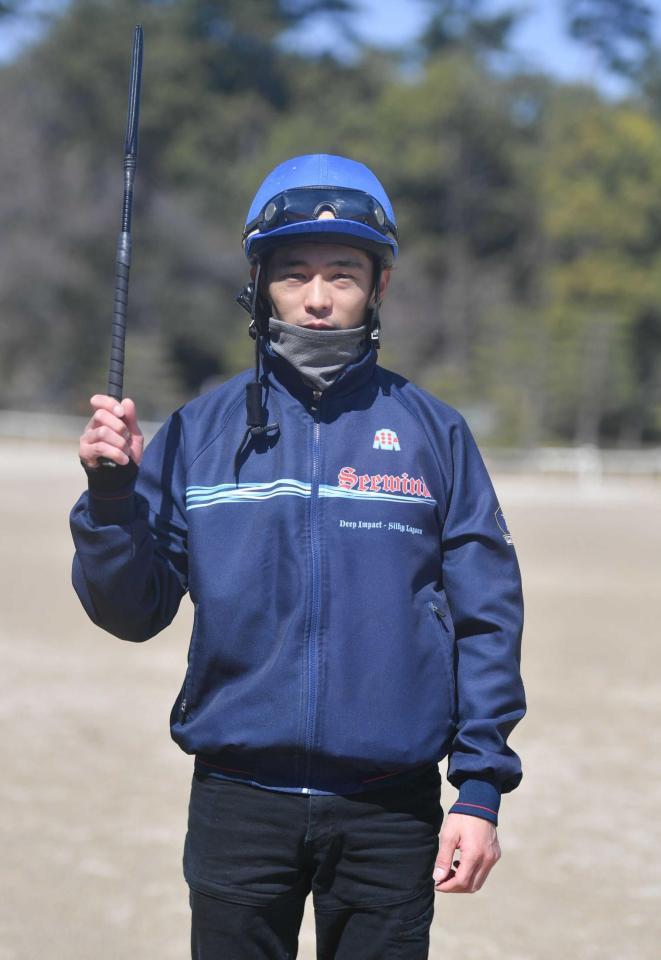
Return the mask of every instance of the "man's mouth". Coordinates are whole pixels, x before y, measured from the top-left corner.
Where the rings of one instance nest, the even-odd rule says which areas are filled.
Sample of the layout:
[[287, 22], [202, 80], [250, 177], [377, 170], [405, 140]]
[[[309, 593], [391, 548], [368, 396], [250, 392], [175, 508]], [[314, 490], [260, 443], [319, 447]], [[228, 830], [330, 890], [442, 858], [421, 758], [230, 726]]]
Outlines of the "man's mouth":
[[316, 320], [306, 321], [302, 326], [309, 329], [322, 330], [330, 330], [334, 329], [332, 324], [325, 320], [317, 319]]

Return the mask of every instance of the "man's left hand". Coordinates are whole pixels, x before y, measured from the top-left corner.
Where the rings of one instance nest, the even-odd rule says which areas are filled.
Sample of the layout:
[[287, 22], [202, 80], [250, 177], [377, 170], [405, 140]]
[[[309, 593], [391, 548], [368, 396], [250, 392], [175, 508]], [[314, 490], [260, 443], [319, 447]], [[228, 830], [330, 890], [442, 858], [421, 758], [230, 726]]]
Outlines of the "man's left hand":
[[[449, 813], [440, 832], [440, 845], [434, 872], [435, 889], [440, 892], [451, 893], [473, 893], [480, 889], [492, 868], [500, 858], [501, 854], [495, 825], [485, 819], [466, 815]], [[457, 849], [461, 854], [460, 860], [453, 860]]]

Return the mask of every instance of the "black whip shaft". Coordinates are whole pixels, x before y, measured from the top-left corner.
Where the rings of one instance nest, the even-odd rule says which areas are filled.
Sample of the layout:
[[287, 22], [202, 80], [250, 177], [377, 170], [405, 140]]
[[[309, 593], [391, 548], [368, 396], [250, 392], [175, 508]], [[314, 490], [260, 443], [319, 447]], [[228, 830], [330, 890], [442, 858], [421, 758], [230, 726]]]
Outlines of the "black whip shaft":
[[129, 280], [131, 257], [131, 221], [134, 178], [137, 164], [140, 99], [143, 49], [143, 28], [137, 24], [134, 34], [129, 90], [127, 122], [124, 150], [124, 191], [122, 208], [121, 229], [117, 242], [115, 265], [115, 280], [110, 358], [108, 380], [108, 394], [118, 401], [122, 400]]

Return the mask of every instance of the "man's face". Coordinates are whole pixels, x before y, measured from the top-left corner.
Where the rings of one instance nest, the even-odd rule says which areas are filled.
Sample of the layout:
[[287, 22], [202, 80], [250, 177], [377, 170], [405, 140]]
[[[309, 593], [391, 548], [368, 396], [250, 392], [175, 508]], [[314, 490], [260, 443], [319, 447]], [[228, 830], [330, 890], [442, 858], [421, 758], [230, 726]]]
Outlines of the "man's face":
[[[373, 266], [371, 257], [362, 250], [340, 244], [299, 243], [277, 247], [269, 259], [267, 273], [267, 290], [274, 317], [284, 322], [317, 330], [347, 329], [361, 326], [365, 321], [366, 310], [373, 291]], [[390, 271], [383, 272], [382, 292], [387, 287]]]

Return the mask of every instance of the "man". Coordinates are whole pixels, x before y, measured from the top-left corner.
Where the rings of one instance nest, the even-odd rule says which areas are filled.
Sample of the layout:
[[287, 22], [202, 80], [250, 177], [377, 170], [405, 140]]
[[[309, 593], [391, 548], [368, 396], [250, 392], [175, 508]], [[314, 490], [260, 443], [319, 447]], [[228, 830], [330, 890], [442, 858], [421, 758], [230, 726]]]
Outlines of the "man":
[[[512, 543], [480, 455], [461, 415], [402, 378], [376, 366], [380, 305], [398, 249], [394, 213], [384, 189], [368, 168], [347, 158], [313, 154], [284, 162], [265, 179], [252, 204], [243, 238], [254, 281], [239, 300], [250, 309], [257, 367], [186, 405], [169, 419], [144, 453], [134, 403], [97, 395], [79, 450], [90, 488], [73, 509], [74, 585], [92, 620], [121, 638], [142, 642], [170, 623], [187, 589], [196, 608], [186, 676], [171, 715], [172, 738], [196, 759], [183, 868], [191, 891], [193, 958], [294, 957], [305, 898], [313, 891], [319, 958], [427, 957], [434, 893], [478, 891], [500, 854], [496, 832], [500, 795], [518, 786], [521, 766], [505, 740], [525, 709], [519, 666], [522, 609], [519, 574]], [[460, 791], [441, 832], [438, 761], [449, 755], [448, 778]], [[117, 469], [99, 466], [100, 457], [115, 461]]]

